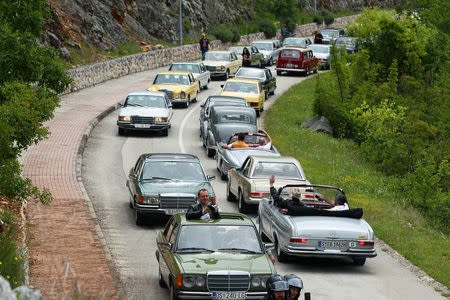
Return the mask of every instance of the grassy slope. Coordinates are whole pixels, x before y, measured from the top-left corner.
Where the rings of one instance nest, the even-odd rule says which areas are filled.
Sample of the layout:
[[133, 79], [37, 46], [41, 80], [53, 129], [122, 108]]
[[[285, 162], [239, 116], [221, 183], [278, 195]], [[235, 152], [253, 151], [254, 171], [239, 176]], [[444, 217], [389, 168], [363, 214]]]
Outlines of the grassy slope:
[[[293, 156], [300, 161], [308, 178], [312, 183], [334, 185], [343, 188], [349, 198], [350, 206], [364, 208], [364, 217], [372, 226], [376, 236], [383, 240], [405, 257], [435, 279], [448, 287], [450, 286], [450, 279], [448, 275], [450, 250], [448, 246], [450, 242], [450, 238], [428, 227], [425, 221], [415, 210], [402, 206], [400, 201], [395, 201], [400, 197], [389, 190], [390, 179], [376, 171], [359, 153], [355, 144], [349, 140], [334, 139], [324, 134], [312, 133], [301, 128], [301, 122], [314, 116], [312, 110], [316, 77], [294, 86], [276, 101], [267, 113], [265, 121], [265, 127], [273, 139], [274, 143], [283, 155]], [[324, 81], [329, 74], [322, 74], [319, 79]]]

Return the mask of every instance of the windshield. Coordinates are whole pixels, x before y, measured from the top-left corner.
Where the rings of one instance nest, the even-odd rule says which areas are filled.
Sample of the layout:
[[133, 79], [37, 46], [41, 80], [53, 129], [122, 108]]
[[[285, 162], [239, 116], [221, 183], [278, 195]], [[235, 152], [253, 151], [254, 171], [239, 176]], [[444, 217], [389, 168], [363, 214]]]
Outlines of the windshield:
[[252, 94], [259, 94], [258, 86], [256, 83], [244, 82], [240, 82], [228, 81], [225, 85], [223, 89], [224, 92], [247, 93]]
[[179, 236], [178, 237], [177, 252], [189, 251], [196, 250], [200, 251], [205, 250], [216, 251], [220, 250], [227, 251], [234, 251], [263, 253], [257, 235], [255, 228], [253, 226], [239, 225], [221, 225], [217, 226], [201, 225], [185, 225], [180, 228]]
[[334, 30], [322, 30], [321, 33], [323, 36], [328, 36], [335, 37], [339, 36], [339, 35], [338, 31]]
[[200, 73], [200, 70], [199, 65], [195, 64], [172, 64], [169, 70], [170, 71], [182, 71], [196, 73]]
[[294, 50], [290, 50], [290, 49], [288, 50], [283, 50], [281, 54], [281, 57], [294, 58], [300, 58], [300, 51]]
[[206, 181], [206, 177], [200, 163], [196, 162], [168, 161], [151, 161], [145, 163], [143, 169], [142, 176], [141, 180], [167, 180], [190, 181]]
[[326, 53], [324, 54], [330, 53], [330, 47], [324, 46], [314, 45], [310, 45], [308, 48], [312, 50], [314, 54], [315, 53]]
[[304, 179], [296, 165], [293, 163], [266, 162], [258, 162], [254, 169], [253, 173], [253, 177], [269, 177], [273, 175], [277, 177], [292, 178]]
[[260, 69], [241, 68], [240, 68], [236, 74], [235, 77], [245, 77], [260, 78], [264, 78], [265, 76], [265, 71]]
[[181, 74], [158, 74], [156, 78], [155, 79], [153, 84], [174, 84], [185, 85], [189, 85], [189, 79], [187, 75]]
[[271, 51], [273, 50], [273, 44], [271, 43], [252, 43], [251, 45], [257, 48], [258, 50]]
[[306, 44], [305, 39], [301, 38], [288, 38], [283, 41], [283, 46], [306, 46]]
[[337, 45], [342, 45], [344, 44], [348, 46], [353, 46], [355, 43], [356, 42], [352, 39], [348, 38], [349, 39], [337, 39], [335, 43]]
[[235, 52], [237, 54], [241, 55], [243, 51], [244, 46], [234, 46], [236, 47], [231, 47], [227, 50], [230, 51]]
[[124, 107], [136, 106], [139, 107], [149, 107], [162, 108], [166, 108], [167, 104], [164, 97], [162, 96], [139, 95], [131, 95], [129, 96], [128, 96], [124, 105]]
[[230, 54], [226, 53], [222, 53], [206, 52], [205, 56], [205, 60], [208, 61], [230, 61]]

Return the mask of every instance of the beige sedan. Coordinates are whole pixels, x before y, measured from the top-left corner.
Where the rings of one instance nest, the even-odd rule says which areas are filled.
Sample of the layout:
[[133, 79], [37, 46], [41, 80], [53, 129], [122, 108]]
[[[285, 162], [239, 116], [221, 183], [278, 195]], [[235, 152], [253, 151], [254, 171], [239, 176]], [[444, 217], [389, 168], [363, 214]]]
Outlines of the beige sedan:
[[240, 213], [246, 213], [251, 205], [257, 205], [264, 198], [270, 198], [269, 178], [273, 175], [276, 177], [276, 182], [279, 187], [289, 184], [310, 184], [306, 178], [300, 164], [295, 158], [286, 156], [282, 157], [264, 156], [248, 156], [241, 168], [234, 168], [228, 171], [227, 196], [227, 200], [230, 201], [238, 200], [238, 205]]

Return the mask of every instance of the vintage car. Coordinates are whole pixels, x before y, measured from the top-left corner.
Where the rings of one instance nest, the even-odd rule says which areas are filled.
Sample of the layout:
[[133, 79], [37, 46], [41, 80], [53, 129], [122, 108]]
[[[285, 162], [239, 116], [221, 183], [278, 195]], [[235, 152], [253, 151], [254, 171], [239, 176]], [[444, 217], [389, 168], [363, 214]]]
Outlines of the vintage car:
[[178, 71], [167, 71], [165, 72], [161, 72], [157, 74], [152, 85], [146, 90], [153, 91], [162, 91], [166, 93], [173, 104], [182, 104], [187, 108], [191, 102], [196, 102], [199, 91], [200, 90], [199, 83], [194, 77], [192, 73], [188, 72]]
[[344, 29], [340, 28], [324, 28], [326, 29], [322, 29], [320, 32], [323, 37], [322, 42], [322, 44], [333, 44], [334, 42], [338, 37], [345, 36], [345, 32]]
[[[232, 148], [230, 149], [222, 147], [223, 143], [220, 143], [217, 148], [216, 161], [217, 168], [220, 174], [222, 179], [225, 180], [228, 178], [228, 171], [233, 168], [241, 167], [246, 158], [250, 155], [259, 155], [276, 156], [280, 156], [279, 152], [272, 144], [268, 145], [271, 149], [256, 149], [259, 145], [258, 142], [260, 138], [266, 138], [266, 135], [262, 133], [244, 133], [245, 137], [244, 142], [250, 146], [247, 148]], [[235, 133], [235, 134], [231, 136], [226, 144], [230, 145], [237, 140], [239, 133]]]
[[256, 114], [253, 108], [248, 107], [230, 106], [213, 106], [210, 112], [210, 116], [206, 132], [202, 141], [206, 149], [208, 157], [213, 157], [216, 152], [217, 144], [221, 142], [226, 142], [230, 136], [237, 132], [257, 133], [257, 127]]
[[319, 199], [327, 198], [331, 199], [336, 192], [344, 193], [342, 189], [334, 187], [317, 185], [288, 185], [281, 188], [281, 196], [286, 195], [285, 191], [290, 188], [299, 188], [303, 190], [301, 200], [308, 207], [303, 214], [299, 213], [297, 216], [288, 215], [274, 205], [271, 199], [265, 198], [260, 201], [258, 212], [259, 228], [260, 234], [264, 240], [268, 239], [274, 242], [279, 262], [285, 262], [289, 256], [306, 257], [350, 257], [356, 265], [364, 265], [366, 258], [377, 256], [374, 244], [374, 233], [371, 227], [362, 217], [362, 209], [355, 209], [361, 211], [361, 214], [356, 216], [352, 210], [330, 211], [324, 208], [330, 208], [328, 203]]
[[211, 73], [211, 77], [218, 77], [223, 76], [226, 80], [230, 75], [234, 75], [239, 68], [240, 68], [242, 64], [242, 60], [238, 58], [234, 52], [226, 51], [209, 51], [205, 53], [205, 59], [203, 63], [207, 69]]
[[136, 215], [136, 225], [143, 226], [145, 215], [163, 214], [170, 215], [181, 212], [185, 212], [190, 205], [197, 203], [197, 194], [200, 189], [208, 189], [211, 203], [215, 204], [215, 193], [209, 181], [216, 177], [206, 175], [198, 157], [190, 154], [174, 153], [151, 153], [140, 155], [134, 167], [130, 169], [126, 184], [130, 193], [130, 207], [135, 209]]
[[199, 116], [200, 124], [200, 136], [203, 141], [203, 137], [207, 131], [208, 123], [209, 121], [210, 111], [213, 106], [247, 106], [247, 103], [245, 99], [237, 97], [232, 97], [216, 95], [212, 95], [207, 98], [204, 103], [201, 104], [200, 117]]
[[255, 109], [257, 117], [264, 109], [264, 101], [266, 98], [264, 90], [259, 80], [249, 79], [231, 78], [226, 81], [222, 88], [220, 95], [227, 96], [241, 97], [247, 100], [247, 105]]
[[307, 46], [312, 44], [311, 40], [307, 37], [291, 37], [284, 39], [282, 45], [284, 47], [301, 47], [306, 48]]
[[277, 63], [276, 69], [277, 75], [281, 75], [283, 71], [284, 72], [293, 72], [297, 73], [299, 72], [303, 73], [307, 76], [308, 74], [312, 72], [316, 73], [318, 66], [318, 58], [314, 57], [311, 49], [291, 47], [287, 47], [280, 50], [279, 57]]
[[202, 62], [175, 62], [174, 64], [173, 62], [169, 68], [169, 71], [180, 71], [191, 72], [194, 76], [195, 79], [199, 81], [200, 89], [206, 89], [208, 88], [208, 84], [210, 81], [210, 73], [206, 68]]
[[172, 113], [172, 105], [167, 95], [163, 92], [157, 92], [144, 91], [140, 92], [133, 92], [128, 94], [122, 105], [117, 121], [118, 131], [118, 135], [123, 135], [132, 130], [146, 131], [159, 130], [164, 136], [168, 136], [168, 130], [171, 126]]
[[256, 40], [250, 44], [255, 47], [259, 50], [259, 52], [263, 54], [263, 61], [264, 65], [270, 66], [274, 64], [278, 58], [278, 54], [282, 46], [280, 41], [278, 40]]
[[277, 184], [310, 184], [306, 178], [300, 164], [295, 158], [284, 156], [278, 157], [261, 154], [257, 156], [251, 155], [246, 158], [241, 167], [232, 169], [228, 172], [227, 195], [227, 200], [230, 201], [238, 200], [238, 207], [240, 212], [247, 212], [251, 205], [258, 205], [261, 200], [265, 197], [270, 197], [269, 179], [272, 175], [276, 176]]
[[231, 51], [235, 53], [238, 58], [238, 59], [242, 60], [244, 58], [242, 57], [243, 49], [246, 47], [249, 51], [251, 58], [250, 62], [250, 66], [262, 68], [264, 64], [264, 55], [261, 53], [259, 51], [256, 47], [252, 46], [245, 46], [241, 45], [239, 46], [233, 46], [228, 48], [228, 51]]
[[260, 81], [263, 91], [264, 89], [265, 97], [266, 101], [269, 95], [273, 95], [277, 86], [276, 83], [276, 78], [272, 74], [270, 69], [266, 68], [261, 69], [257, 68], [251, 68], [243, 67], [238, 70], [234, 78], [254, 79]]
[[265, 244], [260, 240], [256, 227], [251, 219], [245, 215], [233, 213], [221, 213], [221, 218], [213, 220], [187, 220], [185, 214], [176, 214], [169, 220], [164, 229], [159, 232], [156, 239], [157, 244], [156, 257], [158, 262], [159, 276], [159, 283], [161, 287], [169, 287], [169, 299], [263, 299], [266, 294], [265, 284], [268, 277], [276, 272], [267, 252], [274, 244]]
[[345, 49], [346, 53], [351, 54], [360, 51], [360, 42], [358, 38], [354, 37], [337, 37], [335, 41], [335, 46], [339, 48]]
[[330, 69], [330, 59], [331, 55], [330, 51], [331, 49], [331, 45], [315, 44], [309, 46], [307, 47], [313, 51], [313, 56], [317, 58], [318, 60], [318, 64], [319, 68], [324, 69]]

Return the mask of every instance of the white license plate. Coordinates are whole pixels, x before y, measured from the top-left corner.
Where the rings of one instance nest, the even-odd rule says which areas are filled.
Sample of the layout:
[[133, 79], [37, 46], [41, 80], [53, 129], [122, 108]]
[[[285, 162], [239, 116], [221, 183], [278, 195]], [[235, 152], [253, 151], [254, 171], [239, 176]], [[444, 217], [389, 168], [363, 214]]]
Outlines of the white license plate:
[[319, 241], [319, 244], [318, 244], [320, 248], [327, 248], [336, 249], [340, 249], [348, 247], [348, 242], [342, 241]]
[[246, 292], [224, 292], [221, 291], [217, 292], [213, 292], [213, 299], [246, 299]]
[[286, 64], [286, 67], [293, 67], [293, 64]]
[[172, 215], [178, 213], [185, 212], [188, 210], [186, 209], [166, 209], [165, 212], [166, 215]]
[[135, 124], [135, 128], [150, 128], [151, 125], [149, 124]]

